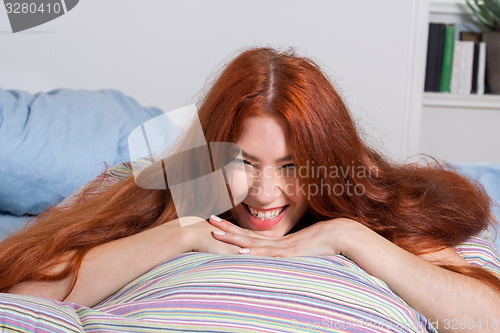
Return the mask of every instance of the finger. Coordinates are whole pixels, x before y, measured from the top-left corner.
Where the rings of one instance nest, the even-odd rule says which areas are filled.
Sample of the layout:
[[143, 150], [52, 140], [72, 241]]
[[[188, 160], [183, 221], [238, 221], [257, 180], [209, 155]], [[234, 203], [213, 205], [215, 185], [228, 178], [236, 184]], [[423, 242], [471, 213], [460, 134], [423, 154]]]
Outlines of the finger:
[[273, 247], [284, 247], [280, 245], [279, 240], [258, 238], [250, 236], [237, 234], [229, 232], [224, 231], [219, 229], [212, 232], [213, 237], [219, 240], [227, 243], [236, 245], [242, 247], [250, 248]]
[[273, 238], [260, 235], [248, 229], [245, 229], [238, 226], [226, 220], [222, 219], [217, 216], [212, 215], [209, 220], [210, 223], [220, 229], [225, 231], [226, 233], [230, 233], [263, 239], [273, 239]]
[[241, 248], [238, 246], [230, 244], [220, 242], [218, 243], [222, 245], [216, 246], [215, 245], [214, 252], [214, 253], [225, 254], [236, 254], [240, 253]]
[[252, 248], [244, 247], [239, 250], [240, 255], [241, 254], [252, 255], [258, 256], [279, 257], [287, 257], [294, 256], [293, 251], [290, 249], [270, 246], [267, 246], [263, 247]]
[[227, 232], [230, 232], [236, 234], [248, 234], [248, 230], [240, 227], [226, 220], [222, 219], [217, 216], [212, 215], [209, 220], [210, 223], [215, 226]]

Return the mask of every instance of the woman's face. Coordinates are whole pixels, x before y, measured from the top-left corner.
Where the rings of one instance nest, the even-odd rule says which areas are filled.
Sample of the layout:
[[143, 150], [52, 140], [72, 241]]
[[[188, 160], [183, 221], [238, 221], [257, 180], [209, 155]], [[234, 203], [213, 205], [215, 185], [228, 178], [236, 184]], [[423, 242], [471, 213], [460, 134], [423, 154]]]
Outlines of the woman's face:
[[306, 211], [308, 207], [304, 194], [300, 191], [300, 187], [291, 157], [290, 144], [290, 130], [285, 119], [280, 116], [251, 116], [245, 120], [243, 130], [237, 144], [241, 148], [245, 172], [247, 178], [248, 194], [244, 200], [232, 210], [239, 226], [269, 237], [277, 237], [285, 235], [299, 221]]

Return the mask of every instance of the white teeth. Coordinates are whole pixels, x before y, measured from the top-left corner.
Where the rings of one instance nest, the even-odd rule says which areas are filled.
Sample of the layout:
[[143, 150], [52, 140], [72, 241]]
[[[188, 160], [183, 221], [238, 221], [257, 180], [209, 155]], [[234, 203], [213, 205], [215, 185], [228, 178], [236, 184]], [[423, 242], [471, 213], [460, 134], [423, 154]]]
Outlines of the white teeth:
[[261, 220], [268, 220], [277, 216], [282, 212], [283, 208], [276, 209], [272, 211], [260, 211], [248, 206], [249, 210], [253, 216]]

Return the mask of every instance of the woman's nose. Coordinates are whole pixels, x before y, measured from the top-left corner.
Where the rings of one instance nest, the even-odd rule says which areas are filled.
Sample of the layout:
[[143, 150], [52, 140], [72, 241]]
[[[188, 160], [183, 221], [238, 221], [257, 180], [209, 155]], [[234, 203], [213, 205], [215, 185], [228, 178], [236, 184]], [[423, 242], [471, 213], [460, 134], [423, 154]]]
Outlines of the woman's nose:
[[253, 196], [254, 199], [263, 205], [270, 203], [274, 201], [282, 195], [282, 191], [279, 177], [269, 170], [264, 170], [257, 175], [254, 175], [250, 184], [249, 194]]

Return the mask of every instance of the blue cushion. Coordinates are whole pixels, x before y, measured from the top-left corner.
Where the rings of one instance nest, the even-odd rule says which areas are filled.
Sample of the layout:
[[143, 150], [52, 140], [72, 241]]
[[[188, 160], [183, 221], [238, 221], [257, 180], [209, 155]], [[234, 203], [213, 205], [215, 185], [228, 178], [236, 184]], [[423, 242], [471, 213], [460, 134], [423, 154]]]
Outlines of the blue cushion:
[[26, 225], [26, 222], [31, 218], [26, 216], [16, 216], [0, 212], [0, 241], [7, 236], [12, 233]]
[[144, 122], [163, 113], [160, 109], [140, 106], [137, 101], [117, 91], [111, 90], [94, 91], [61, 89], [44, 93], [32, 94], [22, 91], [0, 89], [0, 212], [21, 216], [25, 214], [37, 214], [49, 206], [57, 204], [81, 186], [104, 170], [106, 162], [109, 166], [129, 160], [127, 140], [131, 131]]
[[[496, 204], [493, 208], [492, 211], [498, 221], [500, 222], [500, 165], [488, 164], [471, 164], [467, 165], [463, 164], [453, 164], [452, 166], [465, 176], [480, 182], [484, 187], [486, 191]], [[500, 230], [496, 237], [495, 243], [497, 250], [500, 250]]]

